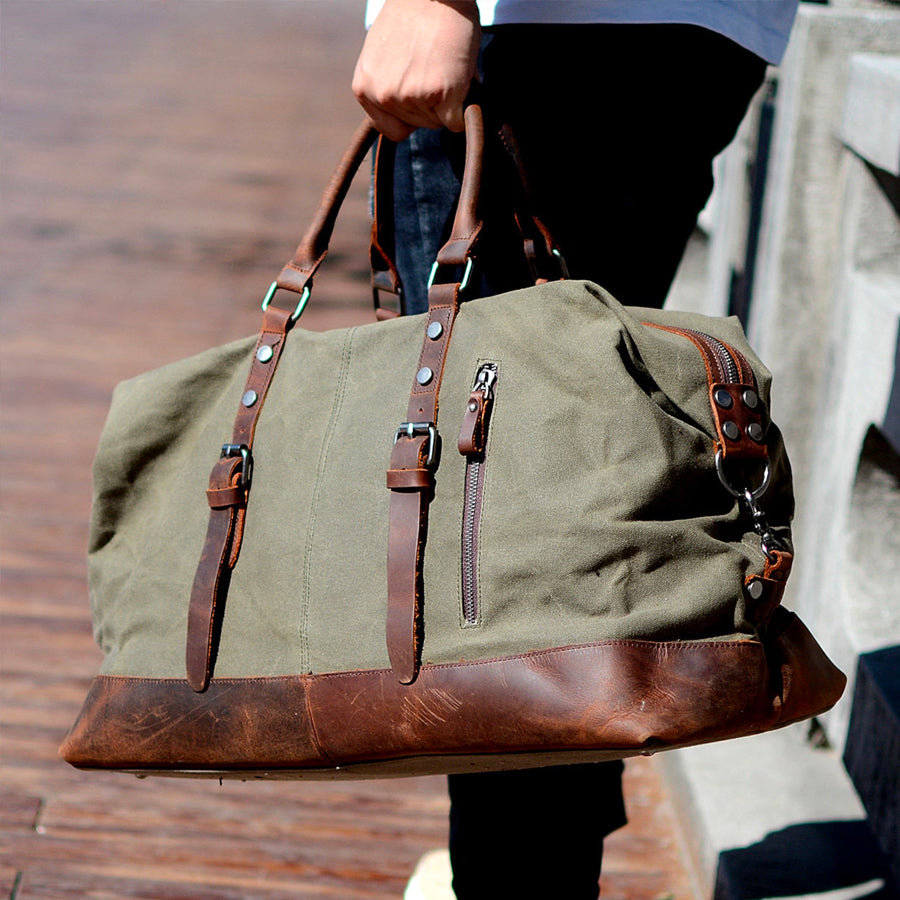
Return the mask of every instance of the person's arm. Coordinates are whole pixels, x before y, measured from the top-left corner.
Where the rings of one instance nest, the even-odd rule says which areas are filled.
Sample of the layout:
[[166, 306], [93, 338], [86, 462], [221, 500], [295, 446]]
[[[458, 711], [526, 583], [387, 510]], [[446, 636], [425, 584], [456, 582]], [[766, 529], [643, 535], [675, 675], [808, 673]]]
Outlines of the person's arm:
[[370, 28], [357, 63], [352, 84], [354, 94], [379, 131], [392, 140], [402, 140], [417, 127], [438, 128], [444, 126], [455, 131], [464, 130], [463, 103], [475, 73], [481, 34], [476, 0], [387, 0]]

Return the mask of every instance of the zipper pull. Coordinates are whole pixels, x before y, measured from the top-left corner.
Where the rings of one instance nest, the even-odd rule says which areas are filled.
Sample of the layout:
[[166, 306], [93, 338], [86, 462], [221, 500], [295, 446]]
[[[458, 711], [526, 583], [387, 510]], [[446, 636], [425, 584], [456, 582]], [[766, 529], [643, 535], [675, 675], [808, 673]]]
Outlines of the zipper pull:
[[494, 394], [494, 388], [497, 377], [497, 365], [488, 362], [479, 368], [474, 385], [466, 404], [466, 409], [458, 441], [459, 452], [466, 456], [484, 454], [488, 430], [487, 426]]

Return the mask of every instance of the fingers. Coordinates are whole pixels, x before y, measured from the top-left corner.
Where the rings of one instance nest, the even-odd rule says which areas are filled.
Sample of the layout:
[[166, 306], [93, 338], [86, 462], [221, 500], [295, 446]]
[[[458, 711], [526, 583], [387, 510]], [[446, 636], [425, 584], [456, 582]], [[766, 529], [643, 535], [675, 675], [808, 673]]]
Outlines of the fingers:
[[436, 105], [433, 109], [434, 116], [440, 125], [454, 132], [460, 132], [465, 129], [464, 112], [464, 103], [466, 94], [457, 93], [445, 101]]
[[416, 129], [404, 120], [364, 100], [358, 98], [361, 105], [371, 120], [376, 130], [392, 141], [397, 142], [404, 140]]
[[475, 69], [480, 41], [480, 29], [474, 0], [388, 0], [368, 32], [355, 70], [352, 88], [358, 100], [377, 128], [391, 140], [402, 140], [416, 128], [448, 128], [456, 132], [464, 129], [463, 106]]

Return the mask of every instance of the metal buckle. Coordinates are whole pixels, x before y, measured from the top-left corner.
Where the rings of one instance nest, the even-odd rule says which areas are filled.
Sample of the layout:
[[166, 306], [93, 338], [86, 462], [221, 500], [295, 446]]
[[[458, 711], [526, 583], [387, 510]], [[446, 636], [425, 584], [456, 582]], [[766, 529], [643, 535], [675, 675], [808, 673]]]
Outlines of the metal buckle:
[[251, 484], [253, 464], [250, 448], [246, 445], [225, 443], [222, 447], [220, 458], [231, 458], [241, 456], [241, 477], [240, 486], [247, 489]]
[[[311, 291], [309, 286], [305, 286], [293, 313], [290, 317], [291, 322], [296, 322], [304, 311], [310, 296]], [[261, 304], [261, 308], [264, 312], [268, 308], [278, 288], [277, 282], [273, 282], [270, 286]]]
[[405, 422], [398, 427], [395, 434], [393, 442], [395, 445], [401, 436], [405, 436], [411, 439], [418, 434], [427, 434], [428, 440], [426, 444], [427, 448], [427, 455], [425, 465], [429, 468], [433, 465], [437, 440], [437, 431], [434, 424], [426, 422]]

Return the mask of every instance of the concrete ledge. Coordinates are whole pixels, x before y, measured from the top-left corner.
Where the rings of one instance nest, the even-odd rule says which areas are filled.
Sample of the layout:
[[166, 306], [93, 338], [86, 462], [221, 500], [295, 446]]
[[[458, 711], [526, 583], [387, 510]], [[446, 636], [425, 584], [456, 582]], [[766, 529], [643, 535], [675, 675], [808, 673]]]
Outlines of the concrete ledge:
[[854, 54], [850, 61], [844, 116], [841, 128], [841, 137], [845, 144], [873, 165], [896, 176], [900, 174], [900, 56], [869, 54]]
[[885, 861], [867, 825], [865, 811], [836, 752], [815, 748], [806, 740], [807, 724], [768, 734], [664, 754], [659, 757], [682, 823], [702, 895], [720, 900], [758, 900], [777, 897], [814, 897], [832, 900], [855, 900], [863, 897], [896, 900], [898, 895]]

